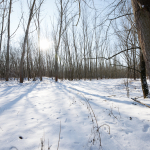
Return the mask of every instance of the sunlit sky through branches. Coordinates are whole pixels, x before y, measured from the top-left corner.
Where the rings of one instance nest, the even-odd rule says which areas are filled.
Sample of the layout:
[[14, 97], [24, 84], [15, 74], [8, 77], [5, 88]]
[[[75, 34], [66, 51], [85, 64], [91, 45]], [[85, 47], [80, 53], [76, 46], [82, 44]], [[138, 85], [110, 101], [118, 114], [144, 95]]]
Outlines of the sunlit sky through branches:
[[[43, 50], [51, 47], [53, 42], [50, 40], [54, 40], [52, 38], [52, 34], [54, 27], [56, 30], [56, 26], [59, 18], [57, 6], [56, 4], [58, 4], [59, 0], [45, 0], [41, 7], [40, 24], [41, 32], [40, 36], [41, 42], [40, 46]], [[15, 31], [20, 21], [20, 19], [23, 13], [23, 16], [20, 25], [17, 31], [11, 40], [11, 44], [13, 41], [13, 45], [19, 45], [20, 39], [23, 39], [25, 33], [25, 29], [27, 24], [29, 13], [28, 5], [26, 0], [14, 1], [14, 2], [12, 6], [11, 21], [11, 34]], [[84, 1], [80, 1], [82, 2], [82, 7], [87, 9], [87, 14], [88, 12], [87, 18], [91, 32], [94, 28], [93, 24], [94, 22], [94, 16], [96, 10], [96, 16], [100, 22], [106, 19], [104, 19], [106, 14], [108, 10], [107, 6], [112, 2], [112, 0], [108, 1], [104, 0], [90, 0], [85, 2], [87, 2], [86, 4]], [[30, 32], [29, 37], [31, 35], [34, 36], [30, 38], [32, 38], [33, 41], [33, 38], [36, 42], [38, 40], [35, 38], [37, 35], [37, 33], [35, 25], [35, 17], [32, 21], [30, 28]], [[79, 12], [79, 6], [77, 2], [73, 0], [69, 0], [72, 4], [72, 8], [69, 13], [70, 13], [74, 14]], [[76, 16], [74, 22], [75, 26], [77, 23], [79, 18], [79, 22], [77, 27], [75, 27], [80, 29], [80, 25], [82, 21], [82, 15], [83, 11], [81, 7], [81, 14]], [[102, 28], [107, 28], [107, 22], [104, 27]], [[108, 31], [112, 32], [114, 31], [110, 30]]]
[[[20, 26], [16, 33], [15, 34], [14, 39], [16, 40], [19, 38], [24, 36], [24, 29], [26, 26], [29, 13], [29, 10], [27, 5], [27, 1], [25, 0], [22, 0], [18, 1], [14, 1], [14, 2], [12, 6], [11, 21], [11, 33], [13, 33], [16, 29], [19, 23], [20, 19], [23, 13], [23, 18], [21, 21]], [[41, 21], [41, 38], [42, 36], [45, 40], [46, 37], [43, 37], [46, 31], [43, 31], [48, 29], [50, 33], [53, 29], [52, 24], [57, 22], [56, 20], [58, 16], [58, 12], [56, 4], [57, 3], [59, 2], [55, 0], [45, 0], [43, 4], [42, 3], [40, 19]], [[105, 5], [104, 0], [100, 1], [99, 0], [95, 0], [94, 3], [90, 2], [91, 6], [87, 5], [87, 8], [89, 8], [89, 12], [93, 12], [95, 7], [98, 11], [104, 9]], [[33, 21], [30, 28], [31, 32], [33, 30], [35, 30]], [[75, 8], [76, 13], [79, 8], [78, 9], [78, 4], [76, 2]], [[76, 20], [77, 22], [78, 17], [77, 15]], [[75, 1], [70, 0], [73, 2]]]

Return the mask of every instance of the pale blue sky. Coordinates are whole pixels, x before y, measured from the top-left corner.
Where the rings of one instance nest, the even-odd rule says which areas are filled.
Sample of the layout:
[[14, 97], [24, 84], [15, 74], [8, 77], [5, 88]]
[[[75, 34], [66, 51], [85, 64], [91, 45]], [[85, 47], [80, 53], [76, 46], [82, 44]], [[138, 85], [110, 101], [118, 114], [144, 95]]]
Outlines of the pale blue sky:
[[[16, 2], [12, 5], [13, 9], [11, 10], [13, 10], [11, 14], [11, 33], [13, 33], [17, 27], [19, 22], [19, 20], [21, 17], [22, 12], [24, 13], [24, 17], [27, 22], [28, 16], [28, 11], [27, 4], [26, 0], [21, 0]], [[53, 17], [55, 12], [56, 12], [55, 0], [45, 0], [45, 1], [42, 6], [41, 11], [42, 9], [41, 14], [41, 19], [44, 18], [42, 22], [42, 26], [46, 26], [46, 24], [50, 25], [50, 17]], [[18, 30], [15, 35], [15, 39], [18, 38], [19, 38], [19, 36], [24, 34], [23, 29], [22, 31], [23, 27], [21, 23], [19, 30], [18, 28]], [[21, 7], [22, 4], [22, 9]]]
[[[48, 32], [51, 32], [51, 27], [52, 29], [50, 18], [53, 20], [55, 20], [57, 12], [57, 9], [55, 4], [55, 0], [45, 0], [43, 5], [42, 6], [41, 10], [42, 10], [41, 14], [41, 18], [44, 18], [41, 24], [41, 28], [42, 28], [44, 34], [45, 34], [44, 32], [48, 27]], [[22, 12], [24, 13], [24, 17], [27, 22], [28, 18], [28, 13], [27, 0], [19, 0], [15, 2], [12, 7], [13, 7], [11, 15], [11, 33], [13, 33], [17, 27], [19, 22], [19, 20], [21, 17]], [[109, 3], [113, 0], [108, 1], [104, 0], [94, 0], [95, 7], [100, 11], [102, 11], [107, 5], [109, 1]], [[17, 31], [14, 38], [13, 37], [12, 42], [14, 39], [16, 42], [18, 38], [20, 41], [20, 37], [22, 37], [24, 36], [23, 25], [21, 24], [19, 29]], [[88, 10], [92, 12], [94, 12], [94, 10], [90, 9]], [[93, 7], [92, 4], [89, 6]], [[78, 10], [78, 6], [77, 4], [77, 8]], [[22, 9], [21, 7], [22, 4]], [[33, 25], [32, 23], [31, 26]], [[16, 0], [12, 0], [14, 1]], [[104, 13], [103, 14], [104, 16]]]

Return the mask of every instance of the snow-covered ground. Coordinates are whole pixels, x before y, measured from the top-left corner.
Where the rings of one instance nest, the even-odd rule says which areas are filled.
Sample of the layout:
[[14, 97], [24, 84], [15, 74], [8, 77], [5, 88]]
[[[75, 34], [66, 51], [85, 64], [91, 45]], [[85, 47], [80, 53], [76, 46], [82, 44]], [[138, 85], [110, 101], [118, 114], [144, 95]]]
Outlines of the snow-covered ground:
[[127, 97], [126, 83], [126, 79], [105, 79], [88, 81], [90, 80], [72, 81], [60, 81], [56, 83], [51, 79], [45, 77], [42, 82], [38, 81], [25, 81], [22, 85], [17, 81], [8, 81], [10, 82], [0, 81], [0, 150], [41, 150], [41, 139], [45, 146], [45, 150], [48, 150], [48, 142], [51, 150], [75, 150], [95, 150], [99, 149], [108, 150], [150, 150], [150, 108], [135, 102], [131, 98], [139, 97], [138, 100], [150, 105], [150, 99], [143, 99], [140, 80], [129, 80], [129, 93]]

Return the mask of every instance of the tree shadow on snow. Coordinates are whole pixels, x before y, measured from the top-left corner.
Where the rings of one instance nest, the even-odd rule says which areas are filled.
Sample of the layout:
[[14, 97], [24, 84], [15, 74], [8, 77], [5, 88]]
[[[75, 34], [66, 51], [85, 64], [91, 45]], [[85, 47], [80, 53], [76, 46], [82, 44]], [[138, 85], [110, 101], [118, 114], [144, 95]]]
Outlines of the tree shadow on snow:
[[[3, 106], [0, 107], [0, 114], [2, 114], [4, 110], [9, 109], [18, 102], [19, 102], [22, 98], [29, 94], [29, 93], [31, 93], [37, 85], [37, 84], [34, 84], [30, 86], [30, 88], [29, 89], [27, 89], [27, 91], [25, 91], [25, 93], [21, 94], [19, 97], [16, 98], [16, 99], [12, 100], [6, 104], [4, 104]], [[19, 89], [18, 90], [19, 90]], [[19, 91], [18, 92], [19, 92]]]
[[[122, 100], [124, 101], [116, 99], [108, 97], [109, 96], [100, 96], [102, 95], [88, 93], [84, 91], [82, 91], [72, 87], [66, 87], [68, 86], [61, 84], [63, 83], [59, 83], [64, 89], [70, 93], [70, 92], [77, 95], [77, 92], [84, 94], [86, 96], [93, 96], [101, 99], [110, 101], [118, 103], [121, 103], [131, 105], [132, 103], [133, 102]], [[83, 97], [82, 98], [83, 100]], [[91, 101], [90, 102], [91, 104]]]

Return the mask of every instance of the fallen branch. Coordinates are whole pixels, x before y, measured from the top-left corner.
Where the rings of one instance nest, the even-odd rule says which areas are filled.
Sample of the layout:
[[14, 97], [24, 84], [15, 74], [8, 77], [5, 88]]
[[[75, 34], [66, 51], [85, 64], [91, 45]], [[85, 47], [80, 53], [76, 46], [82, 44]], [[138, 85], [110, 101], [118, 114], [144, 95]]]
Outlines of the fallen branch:
[[130, 98], [136, 102], [141, 103], [139, 104], [145, 105], [145, 106], [150, 108], [150, 106], [143, 103], [139, 101], [134, 98]]

